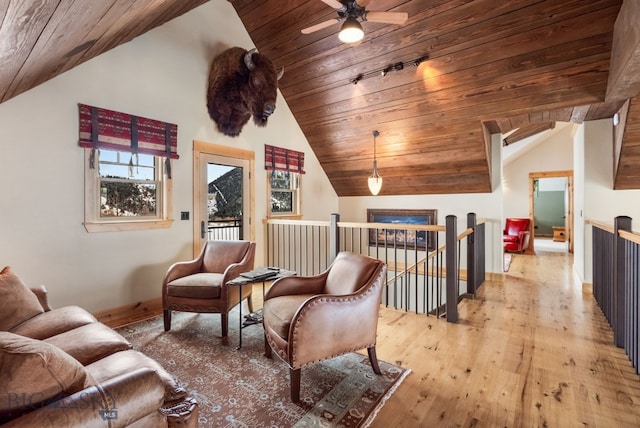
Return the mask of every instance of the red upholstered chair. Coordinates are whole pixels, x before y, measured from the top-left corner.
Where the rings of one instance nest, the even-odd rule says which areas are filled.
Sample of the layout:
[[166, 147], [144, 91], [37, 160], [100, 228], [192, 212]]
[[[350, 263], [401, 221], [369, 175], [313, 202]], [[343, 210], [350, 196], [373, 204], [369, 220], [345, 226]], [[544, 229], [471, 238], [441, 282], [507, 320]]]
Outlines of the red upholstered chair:
[[505, 228], [503, 232], [503, 236], [504, 252], [523, 252], [529, 247], [530, 231], [530, 219], [526, 218], [507, 218]]
[[275, 281], [265, 296], [263, 311], [263, 324], [265, 332], [265, 355], [271, 359], [272, 350], [289, 366], [290, 376], [291, 398], [294, 403], [300, 401], [300, 376], [302, 367], [350, 352], [366, 348], [373, 371], [377, 374], [381, 373], [375, 351], [378, 317], [382, 290], [386, 279], [386, 266], [382, 261], [354, 253], [340, 252], [328, 270], [319, 275], [307, 277], [285, 277]]
[[[255, 243], [248, 241], [206, 241], [198, 257], [194, 260], [176, 263], [169, 268], [165, 276], [162, 287], [162, 295], [165, 331], [169, 331], [171, 327], [171, 311], [178, 311], [204, 313], [220, 313], [223, 343], [227, 342], [228, 328], [228, 312], [240, 302], [237, 290], [229, 290], [226, 284], [229, 280], [236, 278], [240, 273], [250, 271], [254, 268]], [[252, 311], [251, 298], [251, 287], [246, 287], [243, 291], [242, 300], [247, 299], [250, 311]]]

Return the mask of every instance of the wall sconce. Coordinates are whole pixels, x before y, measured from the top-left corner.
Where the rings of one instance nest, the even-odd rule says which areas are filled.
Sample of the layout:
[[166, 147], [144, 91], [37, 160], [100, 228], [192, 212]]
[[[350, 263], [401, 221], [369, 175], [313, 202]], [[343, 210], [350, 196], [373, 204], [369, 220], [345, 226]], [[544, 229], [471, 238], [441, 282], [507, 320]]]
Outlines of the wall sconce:
[[373, 170], [372, 174], [368, 179], [368, 186], [370, 191], [373, 196], [378, 195], [381, 189], [382, 185], [382, 177], [378, 173], [377, 169], [376, 148], [376, 137], [379, 136], [379, 132], [375, 129], [372, 133], [374, 140], [374, 151]]

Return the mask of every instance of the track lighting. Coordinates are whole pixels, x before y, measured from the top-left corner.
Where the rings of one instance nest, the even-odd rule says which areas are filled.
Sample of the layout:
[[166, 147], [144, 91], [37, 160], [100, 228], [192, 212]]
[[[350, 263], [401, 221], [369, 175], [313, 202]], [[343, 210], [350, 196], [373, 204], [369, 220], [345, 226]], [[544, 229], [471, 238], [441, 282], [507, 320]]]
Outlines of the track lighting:
[[428, 59], [428, 55], [426, 54], [422, 56], [413, 60], [412, 60], [390, 64], [385, 67], [380, 69], [358, 74], [355, 78], [350, 79], [350, 83], [356, 84], [362, 80], [371, 77], [378, 75], [383, 77], [387, 76], [390, 72], [395, 71], [400, 71], [411, 65], [412, 66], [418, 67], [420, 64]]

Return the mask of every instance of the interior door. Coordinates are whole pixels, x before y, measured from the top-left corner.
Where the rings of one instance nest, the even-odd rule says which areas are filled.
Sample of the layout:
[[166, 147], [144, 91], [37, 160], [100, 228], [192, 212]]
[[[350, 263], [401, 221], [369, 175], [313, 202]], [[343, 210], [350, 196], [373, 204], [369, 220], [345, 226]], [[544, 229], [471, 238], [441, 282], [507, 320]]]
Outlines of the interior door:
[[253, 240], [253, 235], [251, 221], [252, 213], [251, 204], [252, 196], [251, 171], [253, 164], [251, 160], [243, 157], [231, 156], [227, 153], [221, 154], [213, 153], [216, 146], [211, 145], [210, 150], [195, 153], [194, 161], [194, 256], [198, 254], [203, 245], [205, 240], [235, 240], [242, 239]]

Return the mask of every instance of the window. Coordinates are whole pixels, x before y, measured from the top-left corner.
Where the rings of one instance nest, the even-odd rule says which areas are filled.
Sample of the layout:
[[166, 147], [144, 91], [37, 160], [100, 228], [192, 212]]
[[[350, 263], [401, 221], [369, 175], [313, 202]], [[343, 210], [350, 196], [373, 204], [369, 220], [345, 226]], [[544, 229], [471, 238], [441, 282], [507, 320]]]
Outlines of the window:
[[265, 169], [267, 170], [268, 196], [268, 216], [290, 216], [301, 217], [301, 176], [305, 173], [304, 168], [304, 153], [297, 151], [269, 145], [265, 145]]
[[99, 150], [95, 156], [95, 168], [90, 168], [91, 150], [86, 150], [85, 171], [85, 227], [90, 231], [134, 230], [158, 227], [169, 227], [171, 222], [169, 216], [170, 210], [167, 202], [171, 200], [171, 180], [166, 179], [163, 159], [155, 156], [141, 154], [136, 156], [129, 153], [107, 150]]
[[279, 171], [273, 170], [268, 172], [269, 192], [270, 201], [269, 202], [269, 211], [271, 215], [300, 215], [300, 185], [301, 179], [300, 174], [287, 171]]
[[169, 227], [172, 222], [172, 200], [171, 159], [178, 159], [177, 148], [177, 125], [115, 111], [79, 104], [79, 145], [85, 149], [85, 226], [88, 232], [132, 230]]

